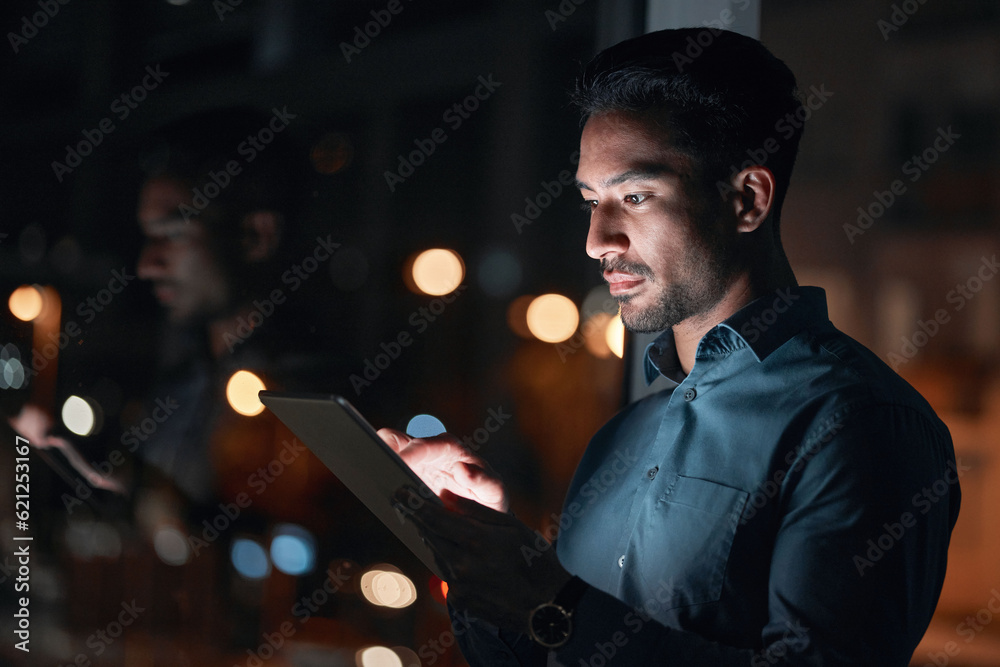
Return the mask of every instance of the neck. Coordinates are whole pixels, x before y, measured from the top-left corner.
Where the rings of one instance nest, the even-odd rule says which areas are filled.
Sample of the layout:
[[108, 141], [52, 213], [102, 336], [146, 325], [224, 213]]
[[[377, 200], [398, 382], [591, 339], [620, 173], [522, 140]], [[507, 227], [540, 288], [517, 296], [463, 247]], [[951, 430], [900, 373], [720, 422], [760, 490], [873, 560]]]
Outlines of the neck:
[[797, 286], [797, 281], [781, 247], [769, 244], [766, 261], [757, 262], [734, 275], [724, 295], [711, 309], [684, 320], [673, 327], [676, 351], [684, 374], [689, 374], [693, 368], [697, 347], [700, 341], [708, 331], [731, 316], [745, 306], [761, 296], [783, 287]]

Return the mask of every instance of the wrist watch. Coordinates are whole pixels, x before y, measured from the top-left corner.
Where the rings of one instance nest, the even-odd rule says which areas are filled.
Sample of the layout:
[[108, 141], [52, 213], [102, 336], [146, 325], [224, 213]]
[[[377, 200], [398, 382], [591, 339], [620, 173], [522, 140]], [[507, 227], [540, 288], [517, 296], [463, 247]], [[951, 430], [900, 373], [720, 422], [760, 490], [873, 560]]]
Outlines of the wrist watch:
[[551, 602], [543, 603], [531, 611], [529, 618], [529, 633], [531, 638], [540, 645], [549, 649], [559, 648], [568, 642], [572, 633], [572, 617], [575, 607], [588, 585], [577, 576], [573, 576], [555, 596]]

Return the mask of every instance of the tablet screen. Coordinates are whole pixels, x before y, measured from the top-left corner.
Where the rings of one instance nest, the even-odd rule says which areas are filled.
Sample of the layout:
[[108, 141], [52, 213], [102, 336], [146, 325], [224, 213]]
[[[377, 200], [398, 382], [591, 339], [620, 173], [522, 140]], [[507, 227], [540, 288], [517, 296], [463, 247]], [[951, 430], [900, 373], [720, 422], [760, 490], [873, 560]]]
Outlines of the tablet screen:
[[405, 519], [404, 513], [393, 507], [393, 496], [398, 489], [406, 485], [414, 487], [421, 496], [431, 502], [441, 501], [378, 435], [375, 430], [346, 399], [336, 395], [275, 392], [266, 390], [259, 392], [259, 398], [341, 481], [387, 527], [439, 578], [443, 578], [435, 563], [433, 554], [423, 541], [414, 525]]

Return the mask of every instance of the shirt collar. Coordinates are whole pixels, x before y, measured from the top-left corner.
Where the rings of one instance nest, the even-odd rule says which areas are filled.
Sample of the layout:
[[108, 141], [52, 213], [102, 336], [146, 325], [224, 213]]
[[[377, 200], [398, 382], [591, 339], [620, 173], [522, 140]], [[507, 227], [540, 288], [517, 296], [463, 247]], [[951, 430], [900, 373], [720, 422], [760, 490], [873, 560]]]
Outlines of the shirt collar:
[[[784, 287], [758, 298], [706, 333], [698, 345], [695, 359], [727, 353], [748, 346], [760, 362], [799, 332], [810, 326], [828, 321], [825, 291], [818, 287]], [[678, 385], [685, 377], [676, 352], [673, 331], [669, 328], [646, 347], [643, 363], [644, 376], [648, 386], [661, 374]]]

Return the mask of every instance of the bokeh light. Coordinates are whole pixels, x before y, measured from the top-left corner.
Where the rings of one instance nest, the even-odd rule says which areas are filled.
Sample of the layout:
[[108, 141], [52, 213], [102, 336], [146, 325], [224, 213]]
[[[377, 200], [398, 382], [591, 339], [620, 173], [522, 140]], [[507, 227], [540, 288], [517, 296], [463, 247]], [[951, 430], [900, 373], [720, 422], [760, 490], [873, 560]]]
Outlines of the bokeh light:
[[447, 587], [447, 583], [434, 575], [430, 575], [428, 581], [428, 589], [431, 596], [434, 600], [441, 604], [446, 604]]
[[331, 175], [343, 170], [351, 161], [354, 152], [352, 143], [346, 134], [337, 132], [327, 132], [313, 147], [309, 156], [316, 172], [326, 175]]
[[616, 355], [618, 358], [622, 358], [624, 354], [625, 336], [625, 329], [620, 317], [614, 317], [607, 323], [606, 336], [606, 342], [612, 353]]
[[153, 544], [156, 554], [164, 563], [174, 566], [184, 565], [190, 559], [190, 548], [183, 534], [175, 528], [167, 526], [157, 530], [154, 536]]
[[270, 573], [270, 563], [264, 547], [257, 541], [245, 538], [238, 538], [233, 543], [230, 554], [232, 564], [239, 574], [248, 579], [262, 579]]
[[61, 418], [67, 429], [78, 436], [88, 436], [97, 430], [99, 422], [99, 406], [92, 402], [79, 396], [72, 395], [64, 402], [61, 411]]
[[408, 647], [400, 646], [393, 646], [392, 649], [399, 657], [403, 666], [404, 667], [421, 667], [422, 663], [417, 653]]
[[77, 558], [87, 560], [98, 558], [116, 559], [120, 557], [122, 550], [122, 541], [118, 530], [110, 523], [85, 519], [72, 519], [67, 523], [64, 535], [66, 545], [69, 551]]
[[608, 344], [608, 324], [612, 320], [613, 316], [603, 312], [598, 312], [587, 319], [582, 328], [585, 345], [590, 353], [599, 358], [608, 358], [613, 354]]
[[4, 345], [0, 346], [0, 389], [19, 389], [25, 386], [27, 377], [25, 369], [20, 356], [20, 352], [16, 345], [9, 343]]
[[309, 531], [300, 526], [292, 524], [279, 524], [275, 529], [270, 548], [271, 559], [276, 569], [286, 574], [297, 576], [311, 572], [314, 566], [316, 553], [315, 539]]
[[611, 296], [609, 286], [606, 282], [589, 290], [582, 303], [581, 311], [585, 320], [596, 314], [602, 312], [611, 315], [617, 315], [620, 306], [615, 298]]
[[531, 333], [539, 339], [546, 342], [555, 343], [565, 341], [573, 335], [579, 323], [579, 313], [574, 303], [565, 296], [557, 294], [545, 294], [535, 298], [528, 307], [526, 314], [527, 325]]
[[528, 308], [534, 299], [536, 295], [522, 295], [513, 300], [509, 305], [507, 311], [507, 324], [514, 333], [520, 337], [526, 339], [533, 339], [534, 337], [528, 327], [527, 320], [527, 312]]
[[260, 413], [265, 409], [258, 396], [258, 392], [265, 389], [263, 381], [253, 373], [245, 370], [240, 370], [233, 374], [227, 383], [226, 392], [227, 399], [230, 405], [237, 413], [247, 416], [254, 416]]
[[361, 576], [361, 591], [366, 600], [375, 605], [398, 609], [406, 607], [416, 601], [417, 595], [415, 586], [409, 578], [393, 566], [384, 564], [374, 566]]
[[41, 314], [44, 303], [42, 294], [40, 290], [33, 286], [28, 285], [24, 285], [14, 290], [10, 296], [8, 303], [11, 313], [17, 318], [26, 322], [32, 321]]
[[416, 438], [426, 438], [435, 436], [446, 432], [446, 428], [441, 420], [429, 414], [417, 414], [408, 423], [405, 432], [410, 436]]
[[439, 296], [451, 293], [461, 284], [465, 273], [464, 264], [458, 254], [448, 249], [436, 248], [421, 252], [413, 261], [411, 272], [412, 279], [417, 289], [426, 294], [434, 296]]
[[373, 646], [359, 650], [356, 655], [356, 660], [358, 667], [403, 667], [403, 663], [399, 656], [392, 649], [382, 646]]

